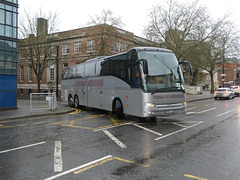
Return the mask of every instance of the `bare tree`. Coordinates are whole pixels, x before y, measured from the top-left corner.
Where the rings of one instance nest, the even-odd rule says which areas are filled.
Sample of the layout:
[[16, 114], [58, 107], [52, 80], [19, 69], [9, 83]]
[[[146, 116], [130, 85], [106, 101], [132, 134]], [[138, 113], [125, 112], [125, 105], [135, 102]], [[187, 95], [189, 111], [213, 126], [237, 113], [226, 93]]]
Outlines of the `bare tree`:
[[37, 80], [38, 88], [38, 92], [40, 92], [40, 87], [41, 83], [42, 75], [45, 69], [49, 64], [50, 61], [53, 61], [52, 55], [55, 53], [55, 49], [50, 50], [51, 45], [54, 41], [54, 32], [56, 32], [58, 24], [58, 17], [56, 13], [49, 12], [49, 14], [44, 14], [40, 9], [40, 12], [33, 15], [25, 10], [24, 15], [20, 18], [19, 25], [19, 34], [20, 38], [19, 45], [19, 49], [24, 52], [24, 57], [26, 58], [26, 62], [31, 66], [36, 76]]
[[123, 24], [120, 17], [114, 16], [112, 11], [103, 9], [100, 16], [98, 15], [93, 16], [95, 17], [91, 17], [91, 21], [88, 23], [97, 27], [96, 28], [94, 32], [95, 37], [95, 41], [97, 49], [96, 50], [97, 52], [97, 56], [102, 56], [109, 55], [110, 51], [111, 53], [111, 48], [113, 44], [114, 39], [117, 33], [116, 30], [116, 28], [121, 28]]
[[194, 49], [189, 57], [190, 60], [193, 65], [198, 68], [206, 71], [209, 73], [211, 81], [211, 91], [213, 94], [214, 90], [214, 81], [213, 76], [218, 70], [217, 64], [222, 66], [220, 67], [224, 67], [224, 64], [228, 62], [227, 61], [226, 56], [231, 57], [236, 57], [239, 53], [239, 34], [237, 30], [235, 25], [231, 22], [226, 20], [224, 20], [218, 28], [203, 42], [199, 43], [197, 47]]
[[[174, 0], [166, 0], [164, 4], [159, 5], [155, 6], [150, 14], [150, 20], [149, 24], [145, 29], [145, 33], [148, 39], [159, 42], [161, 46], [172, 50], [176, 55], [179, 61], [184, 61], [186, 60], [191, 62], [195, 70], [193, 80], [195, 83], [201, 67], [206, 70], [212, 75], [215, 70], [216, 63], [218, 63], [222, 56], [222, 49], [218, 49], [222, 46], [219, 39], [223, 36], [223, 29], [232, 29], [226, 26], [227, 22], [227, 15], [215, 21], [212, 20], [208, 14], [207, 8], [203, 6], [199, 5], [199, 1], [196, 0], [190, 4], [181, 4]], [[228, 49], [233, 49], [237, 47], [230, 43], [231, 44]]]
[[190, 52], [191, 54], [191, 49], [195, 48], [199, 43], [203, 42], [220, 26], [221, 22], [215, 23], [215, 27], [210, 28], [210, 16], [208, 15], [207, 8], [199, 5], [198, 0], [195, 1], [190, 4], [181, 4], [174, 0], [167, 0], [165, 4], [155, 6], [150, 14], [150, 21], [149, 25], [145, 29], [145, 35], [150, 39], [159, 42], [162, 46], [172, 50], [176, 55], [179, 61], [183, 61]]

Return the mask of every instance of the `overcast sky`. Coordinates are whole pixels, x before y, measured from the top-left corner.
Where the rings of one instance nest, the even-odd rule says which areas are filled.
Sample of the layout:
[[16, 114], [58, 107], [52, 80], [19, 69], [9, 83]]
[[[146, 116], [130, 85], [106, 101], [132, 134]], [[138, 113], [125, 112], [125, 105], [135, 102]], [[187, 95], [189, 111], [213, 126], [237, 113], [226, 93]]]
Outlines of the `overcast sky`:
[[[144, 26], [147, 26], [149, 21], [148, 16], [153, 6], [159, 4], [165, 0], [149, 0], [145, 1], [133, 0], [121, 0], [117, 1], [113, 0], [69, 0], [65, 1], [53, 0], [42, 0], [38, 1], [32, 0], [19, 0], [19, 11], [20, 17], [24, 10], [24, 9], [33, 13], [37, 11], [38, 13], [41, 8], [44, 12], [52, 11], [58, 13], [60, 21], [59, 31], [62, 31], [74, 29], [81, 27], [87, 26], [87, 24], [90, 20], [90, 16], [100, 15], [103, 9], [110, 10], [113, 12], [114, 16], [121, 17], [122, 21], [125, 24], [122, 29], [132, 32], [138, 36], [144, 37], [142, 33]], [[231, 21], [235, 22], [240, 28], [240, 0], [199, 0], [201, 5], [202, 4], [209, 8], [208, 9], [214, 18], [222, 17], [226, 14], [231, 14]], [[177, 0], [180, 2], [193, 2], [190, 0]]]

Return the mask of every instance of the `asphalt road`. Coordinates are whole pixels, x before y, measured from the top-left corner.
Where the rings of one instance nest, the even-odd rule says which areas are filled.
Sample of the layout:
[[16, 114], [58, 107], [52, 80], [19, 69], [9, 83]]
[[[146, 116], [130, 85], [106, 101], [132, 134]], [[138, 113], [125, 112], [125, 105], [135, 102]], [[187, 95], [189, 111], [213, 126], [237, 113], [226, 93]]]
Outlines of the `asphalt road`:
[[211, 99], [202, 101], [193, 102], [188, 104], [188, 113], [185, 115], [176, 115], [157, 119], [157, 122], [140, 122], [137, 118], [131, 117], [127, 117], [123, 120], [118, 120], [114, 117], [102, 111], [91, 109], [82, 110], [69, 114], [30, 118], [28, 119], [18, 119], [0, 122], [0, 179], [4, 180], [39, 179], [53, 179], [108, 180], [129, 179], [152, 180], [190, 180], [194, 179], [207, 180], [240, 180], [240, 174], [239, 168], [240, 162], [240, 107], [239, 109], [240, 98], [236, 98], [232, 100], [215, 100]]

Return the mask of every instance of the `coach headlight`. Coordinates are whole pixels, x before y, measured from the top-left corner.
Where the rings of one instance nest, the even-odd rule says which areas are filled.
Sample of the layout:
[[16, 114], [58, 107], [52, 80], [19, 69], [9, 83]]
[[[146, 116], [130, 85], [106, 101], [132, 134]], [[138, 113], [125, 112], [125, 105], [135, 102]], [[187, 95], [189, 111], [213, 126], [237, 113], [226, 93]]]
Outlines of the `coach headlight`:
[[145, 106], [148, 107], [155, 108], [157, 106], [155, 104], [151, 103], [145, 103]]

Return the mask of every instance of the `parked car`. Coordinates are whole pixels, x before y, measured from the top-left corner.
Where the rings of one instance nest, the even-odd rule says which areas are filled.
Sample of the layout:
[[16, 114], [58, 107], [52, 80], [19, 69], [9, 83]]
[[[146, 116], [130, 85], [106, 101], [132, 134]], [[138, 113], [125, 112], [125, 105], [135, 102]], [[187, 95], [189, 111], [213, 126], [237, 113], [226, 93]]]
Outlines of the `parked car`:
[[223, 98], [228, 99], [232, 99], [230, 98], [234, 99], [234, 91], [233, 93], [232, 89], [228, 88], [218, 88], [214, 93], [214, 97], [216, 101], [219, 97], [221, 99]]
[[239, 98], [240, 92], [240, 86], [232, 86], [229, 88], [233, 89], [234, 95], [234, 96], [238, 96]]

